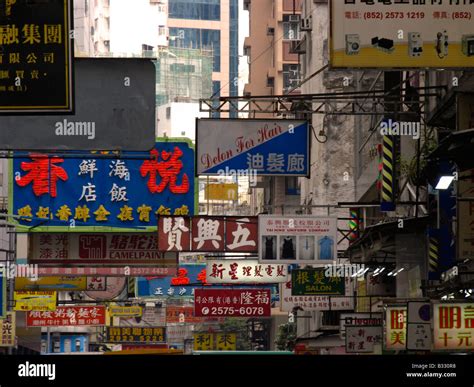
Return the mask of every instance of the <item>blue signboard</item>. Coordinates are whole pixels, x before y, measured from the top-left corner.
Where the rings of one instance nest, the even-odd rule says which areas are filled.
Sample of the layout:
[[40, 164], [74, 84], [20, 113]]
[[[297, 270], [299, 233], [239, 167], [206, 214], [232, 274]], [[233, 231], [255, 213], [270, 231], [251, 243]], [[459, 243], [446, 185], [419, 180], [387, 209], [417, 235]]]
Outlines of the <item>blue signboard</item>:
[[308, 123], [304, 121], [288, 120], [221, 119], [220, 119], [198, 119], [197, 123], [196, 136], [196, 166], [198, 175], [228, 175], [241, 174], [245, 171], [250, 174], [284, 176], [308, 176], [310, 171], [309, 164], [309, 150], [310, 140]]
[[[136, 285], [137, 292], [136, 297], [193, 297], [195, 288], [209, 287], [218, 288], [228, 287], [224, 285], [207, 284], [206, 279], [206, 264], [186, 264], [179, 266], [176, 277], [138, 277]], [[258, 286], [261, 288], [267, 288], [271, 289], [272, 299], [272, 304], [279, 301], [278, 285], [268, 285]], [[238, 288], [255, 287], [255, 285], [239, 285]]]
[[22, 217], [17, 219], [21, 225], [32, 226], [64, 226], [69, 227], [100, 226], [133, 228], [138, 227], [156, 227], [156, 215], [193, 215], [195, 210], [195, 190], [194, 151], [187, 141], [170, 140], [157, 142], [154, 148], [149, 153], [125, 152], [115, 158], [103, 158], [92, 152], [86, 153], [84, 157], [71, 156], [67, 153], [53, 157], [35, 153], [16, 153], [13, 162], [12, 201], [12, 213]]

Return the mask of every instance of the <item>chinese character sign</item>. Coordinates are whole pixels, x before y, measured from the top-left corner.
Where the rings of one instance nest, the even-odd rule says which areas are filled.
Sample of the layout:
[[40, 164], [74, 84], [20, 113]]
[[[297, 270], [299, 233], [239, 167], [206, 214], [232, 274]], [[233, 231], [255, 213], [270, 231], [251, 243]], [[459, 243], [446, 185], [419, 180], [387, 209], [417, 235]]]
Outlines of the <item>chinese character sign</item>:
[[[331, 66], [338, 68], [421, 68], [474, 67], [474, 51], [472, 21], [474, 10], [474, 2], [454, 0], [447, 1], [391, 0], [376, 1], [356, 0], [347, 1], [331, 0], [331, 34], [330, 57]], [[400, 35], [399, 31], [407, 31]]]
[[216, 251], [223, 252], [256, 252], [258, 239], [257, 232], [257, 217], [220, 217], [198, 216], [192, 218], [183, 216], [173, 216], [167, 217], [165, 216], [158, 219], [158, 250], [164, 252], [184, 252], [188, 251], [199, 252], [212, 252]]
[[269, 289], [195, 289], [194, 297], [195, 303], [195, 317], [217, 317], [221, 316], [228, 317], [269, 317], [271, 313], [271, 294]]
[[253, 171], [259, 175], [304, 176], [309, 175], [309, 124], [304, 121], [282, 120], [198, 119], [197, 124], [197, 149], [197, 174], [202, 175], [215, 175], [223, 172], [227, 174], [238, 171]]
[[190, 215], [194, 213], [194, 152], [187, 142], [174, 142], [158, 142], [153, 150], [148, 153], [127, 152], [124, 158], [99, 158], [94, 152], [83, 158], [49, 157], [43, 154], [21, 153], [26, 158], [18, 158], [13, 161], [14, 178], [13, 183], [13, 213], [20, 216], [19, 223], [23, 225], [66, 226], [80, 227], [84, 226], [141, 227], [156, 227], [156, 215]]
[[114, 343], [126, 342], [131, 343], [162, 343], [166, 342], [166, 329], [163, 327], [155, 327], [151, 326], [149, 327], [107, 327], [106, 334], [106, 338], [107, 342]]
[[407, 322], [407, 307], [386, 307], [385, 320], [386, 329], [385, 336], [385, 349], [390, 350], [406, 350]]
[[104, 306], [86, 306], [80, 307], [74, 306], [62, 306], [64, 307], [59, 307], [54, 311], [33, 311], [27, 312], [26, 321], [27, 327], [43, 327], [66, 326], [104, 326], [105, 322], [106, 310]]
[[206, 269], [207, 275], [207, 281], [212, 284], [225, 284], [278, 283], [287, 282], [287, 274], [288, 265], [284, 264], [262, 264], [255, 260], [208, 260]]
[[178, 306], [166, 305], [166, 323], [198, 323], [203, 320], [194, 316], [194, 310], [192, 306]]
[[0, 347], [11, 347], [15, 346], [16, 319], [16, 315], [15, 312], [7, 312], [5, 318], [0, 319]]
[[382, 326], [352, 326], [346, 325], [346, 353], [374, 353], [374, 344], [381, 344], [382, 338]]
[[459, 303], [457, 304], [434, 304], [434, 331], [433, 329], [434, 348], [440, 350], [474, 350], [474, 303]]
[[207, 285], [206, 265], [202, 264], [192, 265], [194, 264], [180, 265], [175, 276], [159, 277], [139, 277], [137, 280], [137, 297], [192, 297], [196, 287]]
[[68, 0], [63, 0], [51, 2], [33, 2], [26, 0], [7, 0], [0, 3], [0, 112], [23, 112], [27, 113], [38, 112], [70, 112], [73, 108], [72, 72], [73, 52], [70, 36], [70, 7], [72, 2]]
[[197, 351], [215, 350], [220, 351], [235, 351], [237, 347], [236, 343], [237, 339], [236, 333], [218, 333], [198, 332], [193, 334], [194, 346], [194, 350]]
[[57, 295], [56, 291], [14, 291], [14, 299], [15, 303], [14, 310], [19, 311], [53, 311], [56, 309], [56, 305]]
[[292, 296], [317, 295], [345, 295], [345, 287], [346, 277], [329, 277], [325, 275], [325, 268], [320, 269], [298, 269], [292, 271]]
[[274, 261], [279, 261], [287, 263], [296, 263], [300, 262], [311, 263], [317, 263], [321, 261], [333, 261], [337, 256], [337, 218], [323, 217], [299, 216], [259, 215], [258, 220], [259, 250], [259, 260], [263, 262]]

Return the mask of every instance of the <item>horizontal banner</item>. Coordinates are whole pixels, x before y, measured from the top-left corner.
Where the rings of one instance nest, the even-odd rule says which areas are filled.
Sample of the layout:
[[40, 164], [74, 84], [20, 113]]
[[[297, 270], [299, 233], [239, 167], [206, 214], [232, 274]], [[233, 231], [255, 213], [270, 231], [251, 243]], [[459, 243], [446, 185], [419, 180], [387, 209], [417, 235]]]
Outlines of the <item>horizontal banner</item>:
[[177, 271], [177, 267], [154, 267], [156, 266], [132, 267], [127, 266], [125, 267], [97, 267], [99, 266], [92, 267], [39, 267], [38, 272], [39, 276], [93, 276], [97, 275], [100, 276], [128, 276], [132, 277], [141, 276], [155, 276], [159, 277], [176, 275]]
[[[15, 279], [15, 290], [32, 290], [77, 291], [82, 291], [87, 290], [87, 277], [83, 276], [79, 277], [61, 276], [53, 276], [49, 277], [45, 276], [39, 278], [35, 280], [23, 277], [19, 277]], [[42, 269], [38, 269], [39, 272]]]
[[32, 327], [79, 326], [104, 326], [105, 324], [106, 310], [104, 306], [63, 306], [58, 308], [54, 311], [41, 312], [33, 311], [27, 312], [26, 319], [26, 327]]
[[166, 328], [162, 327], [106, 327], [106, 341], [110, 343], [166, 343], [166, 338], [165, 334]]
[[288, 273], [288, 265], [284, 264], [262, 264], [257, 260], [229, 260], [208, 260], [206, 268], [207, 278], [207, 282], [211, 284], [254, 284], [283, 283], [287, 281]]

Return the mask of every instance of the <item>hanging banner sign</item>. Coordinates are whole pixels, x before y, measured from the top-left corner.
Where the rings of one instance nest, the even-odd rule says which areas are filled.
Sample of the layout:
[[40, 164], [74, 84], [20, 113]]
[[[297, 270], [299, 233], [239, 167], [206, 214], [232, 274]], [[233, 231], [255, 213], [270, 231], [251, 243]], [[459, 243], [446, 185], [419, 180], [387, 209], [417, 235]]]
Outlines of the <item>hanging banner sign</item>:
[[207, 278], [207, 282], [211, 284], [257, 284], [280, 283], [287, 282], [288, 272], [288, 265], [284, 264], [262, 264], [257, 260], [238, 260], [228, 259], [226, 260], [208, 260], [206, 268]]
[[228, 119], [197, 119], [196, 130], [196, 162], [198, 175], [234, 174], [245, 172], [252, 175], [297, 176], [309, 176], [309, 126], [306, 121], [280, 120]]
[[73, 54], [73, 44], [70, 35], [72, 28], [72, 0], [62, 0], [51, 2], [33, 2], [29, 0], [5, 0], [0, 3], [0, 114], [22, 113], [29, 114], [36, 112], [59, 112], [68, 113], [73, 111], [73, 78], [72, 74]]
[[330, 43], [330, 63], [333, 68], [427, 68], [474, 67], [474, 36], [472, 28], [472, 18], [474, 14], [474, 3], [467, 1], [376, 1], [354, 0], [348, 1], [330, 0], [330, 11], [331, 36]]
[[41, 312], [33, 311], [27, 312], [26, 319], [26, 327], [43, 327], [66, 326], [104, 326], [105, 322], [106, 310], [104, 306], [60, 306], [62, 307], [57, 307], [55, 311], [49, 311]]
[[166, 328], [162, 327], [106, 327], [106, 341], [110, 343], [166, 343]]
[[470, 351], [474, 350], [474, 303], [460, 303], [446, 304], [437, 303], [433, 304], [434, 313], [433, 328], [434, 350], [457, 350]]
[[195, 289], [194, 297], [195, 303], [195, 317], [217, 317], [221, 316], [232, 317], [269, 317], [271, 313], [271, 295], [270, 290], [248, 289]]
[[258, 218], [258, 233], [260, 241], [259, 246], [259, 261], [265, 262], [306, 263], [319, 263], [335, 260], [337, 256], [337, 219], [307, 216], [296, 216], [260, 215]]
[[20, 216], [18, 223], [29, 227], [38, 226], [34, 231], [42, 231], [42, 227], [54, 226], [59, 228], [45, 231], [80, 231], [81, 227], [93, 226], [98, 227], [139, 228], [149, 227], [156, 231], [156, 215], [193, 215], [195, 210], [194, 151], [191, 144], [184, 140], [163, 140], [158, 141], [149, 153], [129, 152], [122, 153], [123, 158], [97, 158], [97, 152], [91, 152], [84, 158], [54, 156], [37, 153], [15, 152], [15, 158], [12, 162], [13, 172], [11, 180], [13, 195], [9, 200], [11, 213]]
[[52, 311], [56, 310], [57, 295], [56, 291], [14, 291], [14, 300], [15, 304], [14, 309], [16, 311]]
[[15, 312], [7, 312], [5, 317], [0, 320], [0, 347], [15, 347], [16, 325], [16, 316]]
[[387, 307], [385, 314], [385, 350], [406, 350], [407, 322], [407, 306], [398, 306], [396, 307]]
[[245, 252], [253, 253], [257, 252], [258, 235], [257, 226], [257, 217], [217, 217], [207, 216], [181, 217], [159, 217], [158, 222], [158, 251], [163, 252]]
[[95, 264], [99, 263], [112, 264], [145, 264], [176, 265], [177, 259], [176, 253], [160, 253], [157, 248], [157, 238], [156, 233], [83, 233], [62, 233], [58, 234], [48, 233], [31, 233], [29, 247], [29, 262], [34, 263], [69, 264]]

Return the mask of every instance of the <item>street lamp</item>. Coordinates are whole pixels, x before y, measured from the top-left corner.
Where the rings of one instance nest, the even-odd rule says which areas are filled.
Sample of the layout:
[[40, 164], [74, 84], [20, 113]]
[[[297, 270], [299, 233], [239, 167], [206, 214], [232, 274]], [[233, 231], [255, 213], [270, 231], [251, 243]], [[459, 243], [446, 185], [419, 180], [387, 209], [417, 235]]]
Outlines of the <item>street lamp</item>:
[[440, 190], [444, 190], [448, 189], [451, 184], [455, 178], [453, 175], [450, 175], [446, 176], [441, 176], [435, 188], [435, 189]]

